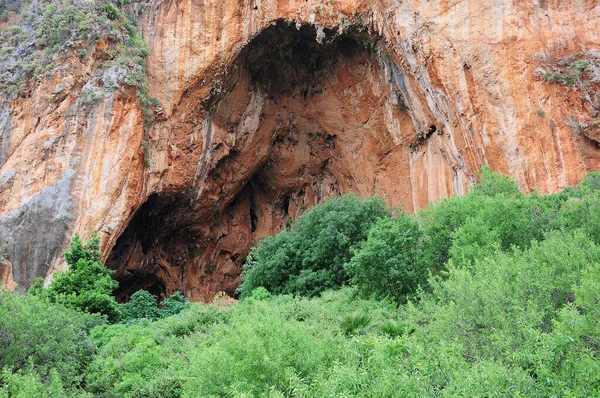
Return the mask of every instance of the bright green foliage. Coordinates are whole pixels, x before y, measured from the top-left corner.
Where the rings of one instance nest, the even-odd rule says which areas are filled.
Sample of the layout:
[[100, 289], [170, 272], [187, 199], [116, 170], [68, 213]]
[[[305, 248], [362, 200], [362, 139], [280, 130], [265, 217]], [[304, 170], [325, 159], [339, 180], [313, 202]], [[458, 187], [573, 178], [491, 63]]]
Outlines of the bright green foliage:
[[177, 314], [181, 312], [189, 307], [189, 302], [183, 294], [179, 292], [176, 292], [161, 302], [161, 307], [159, 310], [159, 318], [165, 318]]
[[568, 196], [552, 196], [524, 195], [519, 192], [516, 183], [503, 176], [493, 173], [487, 167], [482, 170], [482, 179], [480, 184], [475, 185], [472, 193], [466, 196], [450, 198], [419, 213], [418, 218], [429, 239], [428, 248], [432, 263], [431, 267], [434, 272], [442, 269], [449, 258], [468, 264], [475, 259], [494, 255], [497, 250], [507, 250], [514, 246], [525, 248], [534, 240], [542, 240], [546, 232], [553, 229], [558, 211]]
[[595, 243], [600, 244], [600, 192], [596, 191], [581, 198], [572, 198], [566, 202], [557, 217], [553, 222], [553, 226], [557, 228], [569, 230], [576, 229], [583, 229]]
[[65, 258], [69, 267], [64, 273], [55, 273], [54, 278], [46, 292], [48, 299], [52, 302], [63, 304], [68, 307], [91, 313], [98, 313], [106, 316], [112, 322], [117, 321], [120, 316], [119, 306], [111, 295], [114, 289], [118, 286], [118, 282], [110, 278], [113, 272], [102, 265], [100, 258], [98, 234], [94, 234], [92, 238], [84, 245], [78, 235], [74, 236], [70, 248], [65, 253]]
[[59, 375], [54, 370], [47, 379], [42, 379], [31, 366], [30, 366], [16, 373], [5, 371], [1, 378], [4, 382], [0, 386], [0, 398], [58, 398], [93, 397], [83, 390], [70, 390], [65, 388]]
[[111, 337], [109, 342], [102, 347], [98, 357], [88, 368], [86, 380], [88, 390], [97, 396], [112, 397], [134, 396], [143, 397], [160, 397], [177, 396], [165, 391], [164, 379], [160, 377], [162, 370], [168, 367], [168, 358], [167, 347], [160, 345], [154, 334], [149, 322], [145, 324], [117, 325], [103, 331]]
[[200, 340], [206, 337], [206, 333], [227, 322], [229, 314], [207, 305], [199, 303], [179, 314], [156, 322], [139, 322], [128, 325], [118, 324], [96, 328], [92, 335], [101, 350], [94, 361], [88, 368], [86, 378], [88, 390], [97, 396], [110, 397], [136, 396], [141, 397], [180, 397], [183, 382], [190, 379], [188, 375], [169, 370], [169, 368], [181, 368], [192, 353], [196, 344], [206, 344]]
[[[445, 201], [414, 217], [404, 214], [370, 223], [361, 244], [351, 245], [349, 263], [373, 279], [387, 280], [399, 264], [405, 264], [406, 251], [436, 259], [422, 269], [434, 271], [424, 288], [405, 304], [372, 297], [374, 292], [359, 283], [375, 283], [366, 277], [355, 286], [325, 291], [313, 299], [290, 295], [274, 295], [261, 285], [236, 305], [193, 304], [178, 314], [154, 321], [142, 319], [127, 324], [101, 325], [92, 330], [80, 320], [91, 316], [31, 297], [6, 296], [9, 300], [0, 300], [0, 331], [12, 339], [7, 343], [0, 339], [0, 353], [9, 352], [0, 384], [0, 398], [16, 396], [189, 397], [600, 397], [600, 246], [597, 242], [596, 213], [598, 194], [590, 182], [552, 196], [518, 195], [503, 187]], [[284, 235], [290, 252], [279, 252], [278, 260], [302, 246], [303, 241], [294, 235], [296, 226]], [[373, 285], [382, 292], [376, 297], [391, 297], [409, 281], [405, 272], [396, 281], [401, 288]], [[74, 258], [95, 259], [81, 244], [71, 252]], [[367, 258], [379, 258], [369, 266], [358, 267], [360, 253]], [[30, 364], [24, 360], [32, 345], [36, 348]], [[329, 252], [305, 252], [318, 253], [330, 262]], [[274, 243], [269, 249], [280, 250]]]
[[310, 296], [317, 295], [326, 289], [338, 287], [347, 282], [348, 278], [344, 266], [352, 257], [352, 249], [365, 239], [370, 226], [379, 219], [389, 217], [391, 213], [387, 209], [383, 200], [375, 197], [362, 199], [354, 195], [348, 195], [313, 207], [299, 218], [290, 230], [284, 231], [273, 237], [266, 238], [255, 248], [251, 250], [246, 263], [243, 283], [239, 290], [243, 296], [248, 296], [254, 288], [262, 286], [274, 294], [296, 294]]
[[391, 337], [395, 337], [400, 336], [406, 333], [412, 331], [407, 324], [403, 322], [399, 322], [392, 319], [390, 319], [385, 321], [379, 325], [379, 330], [386, 335]]
[[537, 196], [533, 196], [519, 198], [498, 196], [490, 197], [481, 197], [473, 196], [468, 198], [469, 214], [460, 227], [456, 229], [452, 235], [452, 244], [449, 250], [450, 258], [467, 263], [471, 263], [477, 258], [482, 259], [495, 254], [496, 250], [508, 250], [512, 247], [527, 248], [533, 240], [543, 240], [545, 232], [550, 231], [550, 222], [555, 213], [551, 210], [543, 207], [539, 202]]
[[522, 197], [523, 195], [519, 190], [517, 183], [506, 176], [492, 171], [486, 164], [481, 170], [481, 178], [479, 183], [474, 186], [471, 196], [486, 196], [490, 197], [500, 195], [507, 196]]
[[129, 301], [121, 306], [122, 317], [123, 321], [130, 321], [136, 319], [142, 319], [155, 320], [159, 318], [159, 310], [156, 298], [152, 294], [145, 290], [140, 290], [132, 294]]
[[[0, 378], [0, 386], [5, 382], [9, 391], [19, 390], [22, 394], [30, 388], [38, 388], [35, 379], [51, 385], [55, 383], [71, 387], [77, 386], [82, 382], [83, 371], [95, 353], [95, 346], [88, 335], [91, 328], [101, 323], [100, 317], [67, 309], [59, 305], [51, 304], [35, 296], [16, 296], [0, 289], [0, 369], [5, 369]], [[34, 394], [29, 396], [45, 396]]]
[[355, 250], [355, 254], [351, 261], [346, 265], [346, 271], [350, 275], [352, 284], [356, 286], [363, 295], [378, 298], [389, 298], [399, 303], [404, 301], [416, 292], [419, 285], [425, 285], [431, 261], [425, 248], [428, 242], [416, 219], [407, 214], [401, 214], [397, 217], [392, 219], [380, 219], [369, 231], [367, 239]]
[[439, 277], [434, 283], [432, 297], [422, 303], [422, 317], [418, 323], [430, 323], [427, 331], [438, 338], [460, 341], [464, 355], [474, 355], [478, 358], [484, 357], [498, 361], [509, 360], [509, 355], [516, 356], [529, 349], [536, 340], [531, 340], [537, 333], [550, 331], [559, 309], [572, 300], [573, 292], [572, 287], [578, 280], [589, 263], [600, 262], [600, 248], [579, 232], [574, 233], [554, 233], [541, 243], [535, 243], [526, 251], [517, 250], [513, 253], [498, 253], [496, 257], [477, 261], [472, 270], [450, 266], [448, 279], [442, 281]]
[[159, 309], [156, 298], [148, 292], [144, 290], [139, 290], [132, 295], [129, 301], [121, 306], [122, 318], [122, 322], [128, 322], [139, 319], [154, 320], [171, 316], [179, 313], [189, 307], [189, 302], [185, 296], [179, 292], [174, 293], [169, 297], [163, 300]]
[[371, 322], [372, 319], [370, 315], [364, 312], [353, 312], [355, 313], [344, 315], [340, 320], [340, 327], [345, 335], [351, 335], [356, 333], [367, 327]]
[[271, 299], [273, 297], [264, 287], [260, 286], [253, 290], [251, 296], [247, 297], [245, 301], [259, 301]]

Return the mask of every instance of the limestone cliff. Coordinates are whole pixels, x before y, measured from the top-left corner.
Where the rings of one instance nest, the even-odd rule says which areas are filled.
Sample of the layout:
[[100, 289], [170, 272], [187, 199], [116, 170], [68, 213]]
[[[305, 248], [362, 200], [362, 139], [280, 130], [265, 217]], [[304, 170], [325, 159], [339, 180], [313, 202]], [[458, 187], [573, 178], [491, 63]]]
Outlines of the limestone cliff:
[[[148, 45], [149, 92], [161, 102], [152, 119], [145, 121], [134, 91], [123, 84], [92, 104], [82, 102], [82, 88], [90, 79], [91, 62], [34, 82], [28, 95], [0, 103], [0, 242], [9, 258], [15, 282], [24, 287], [62, 265], [61, 253], [73, 231], [86, 236], [98, 229], [107, 265], [117, 271], [122, 299], [141, 287], [162, 295], [180, 290], [193, 300], [208, 300], [220, 290], [232, 293], [240, 281], [240, 269], [249, 248], [325, 197], [349, 192], [386, 195], [390, 203], [411, 211], [451, 195], [464, 193], [475, 181], [482, 164], [515, 177], [524, 191], [552, 192], [580, 181], [588, 172], [600, 169], [600, 125], [599, 112], [600, 76], [600, 6], [591, 0], [480, 0], [277, 1], [156, 0], [131, 4], [128, 11]], [[64, 62], [74, 62], [76, 56], [67, 56]]]

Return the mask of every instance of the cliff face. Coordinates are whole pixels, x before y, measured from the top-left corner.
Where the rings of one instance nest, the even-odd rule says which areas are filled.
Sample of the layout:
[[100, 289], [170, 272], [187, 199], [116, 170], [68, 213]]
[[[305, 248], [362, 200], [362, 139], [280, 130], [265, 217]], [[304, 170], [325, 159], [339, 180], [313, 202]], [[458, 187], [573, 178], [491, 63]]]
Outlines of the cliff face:
[[482, 164], [515, 177], [524, 191], [552, 192], [580, 181], [588, 172], [599, 169], [600, 32], [597, 25], [600, 9], [594, 1], [510, 0], [478, 1], [258, 1], [168, 0], [133, 4], [132, 10], [137, 26], [149, 46], [148, 68], [150, 91], [162, 105], [145, 132], [143, 114], [133, 91], [122, 88], [109, 92], [94, 104], [82, 103], [81, 92], [94, 65], [82, 65], [36, 84], [28, 97], [0, 104], [0, 245], [12, 265], [13, 280], [22, 287], [62, 266], [61, 252], [75, 230], [87, 237], [95, 228], [100, 232], [104, 256], [120, 281], [119, 296], [125, 298], [140, 287], [164, 295], [180, 289], [193, 300], [208, 300], [220, 290], [232, 293], [240, 281], [241, 265], [250, 247], [325, 197], [351, 192], [386, 195], [390, 203], [412, 211], [434, 201], [469, 190]]

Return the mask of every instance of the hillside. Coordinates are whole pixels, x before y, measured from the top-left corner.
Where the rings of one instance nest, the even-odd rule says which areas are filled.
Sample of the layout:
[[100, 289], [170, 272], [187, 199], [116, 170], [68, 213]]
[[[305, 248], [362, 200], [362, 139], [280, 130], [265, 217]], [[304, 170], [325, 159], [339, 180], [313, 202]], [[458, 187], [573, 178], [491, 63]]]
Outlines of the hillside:
[[164, 0], [31, 1], [5, 0], [1, 3], [0, 107], [0, 274], [5, 285], [25, 289], [40, 275], [49, 281], [52, 271], [65, 269], [62, 252], [75, 232], [86, 238], [98, 230], [103, 262], [116, 271], [122, 299], [143, 287], [165, 297], [178, 290], [194, 301], [210, 301], [219, 290], [234, 295], [246, 255], [263, 237], [275, 234], [325, 197], [352, 193], [386, 196], [389, 204], [413, 212], [441, 199], [470, 191], [483, 164], [514, 177], [524, 192], [551, 193], [580, 182], [587, 173], [600, 169], [598, 106], [600, 6], [592, 1], [501, 0], [495, 1], [263, 1]]
[[451, 198], [415, 215], [387, 209], [382, 199], [347, 196], [313, 207], [284, 231], [259, 243], [246, 263], [240, 302], [220, 293], [210, 304], [190, 303], [175, 295], [159, 303], [148, 292], [138, 291], [127, 304], [118, 304], [108, 294], [112, 288], [108, 270], [100, 268], [97, 236], [85, 244], [75, 237], [64, 257], [71, 267], [44, 289], [38, 283], [24, 296], [0, 290], [0, 398], [55, 397], [485, 397], [594, 397], [600, 394], [600, 233], [600, 174], [590, 174], [583, 183], [553, 195], [521, 194], [513, 181], [484, 170], [481, 183], [467, 196]]

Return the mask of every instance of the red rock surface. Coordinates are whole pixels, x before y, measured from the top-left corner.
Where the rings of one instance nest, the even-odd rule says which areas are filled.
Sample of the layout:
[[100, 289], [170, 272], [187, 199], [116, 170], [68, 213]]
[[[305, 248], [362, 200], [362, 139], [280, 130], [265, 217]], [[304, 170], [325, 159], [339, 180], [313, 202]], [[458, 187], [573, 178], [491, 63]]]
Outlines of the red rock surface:
[[[600, 49], [600, 7], [593, 1], [512, 0], [348, 1], [261, 1], [167, 0], [135, 4], [137, 25], [151, 49], [148, 61], [152, 95], [161, 101], [162, 112], [145, 133], [141, 111], [132, 92], [125, 91], [88, 109], [74, 108], [88, 66], [78, 66], [73, 73], [40, 83], [29, 97], [10, 104], [11, 123], [7, 159], [0, 169], [0, 218], [33, 210], [27, 204], [37, 194], [67, 178], [68, 215], [57, 220], [66, 226], [53, 237], [56, 248], [66, 248], [70, 235], [77, 230], [86, 238], [96, 228], [101, 234], [103, 255], [122, 283], [118, 295], [123, 298], [142, 287], [164, 296], [179, 289], [193, 300], [210, 301], [219, 290], [233, 295], [246, 253], [264, 236], [276, 233], [303, 211], [326, 197], [351, 192], [385, 195], [390, 204], [411, 211], [470, 189], [482, 164], [515, 177], [523, 191], [554, 192], [580, 181], [588, 172], [599, 169], [598, 134], [592, 122], [597, 118], [597, 100], [586, 100], [581, 89], [547, 81], [542, 72], [571, 54], [575, 59], [594, 58]], [[11, 259], [16, 282], [24, 286], [62, 266], [60, 249], [29, 260], [22, 254], [18, 263]], [[22, 252], [30, 240], [10, 238], [8, 254]], [[589, 71], [587, 91], [597, 92], [600, 76]]]

